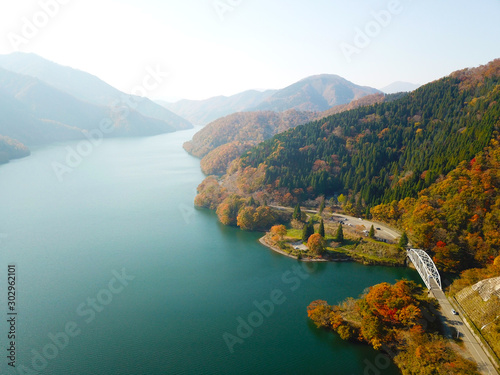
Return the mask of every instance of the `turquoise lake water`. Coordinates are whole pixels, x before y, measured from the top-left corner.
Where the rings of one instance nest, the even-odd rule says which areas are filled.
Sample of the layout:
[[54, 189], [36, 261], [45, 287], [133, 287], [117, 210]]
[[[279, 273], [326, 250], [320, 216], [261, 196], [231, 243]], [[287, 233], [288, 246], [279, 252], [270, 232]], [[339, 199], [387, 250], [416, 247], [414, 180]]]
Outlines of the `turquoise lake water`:
[[[367, 287], [384, 281], [393, 282], [404, 277], [418, 281], [416, 271], [401, 268], [367, 267], [354, 263], [304, 264], [272, 252], [258, 243], [259, 234], [222, 226], [212, 212], [192, 208], [196, 187], [203, 179], [198, 160], [183, 152], [182, 143], [190, 139], [196, 129], [148, 138], [107, 140], [90, 151], [61, 181], [53, 170], [53, 163], [65, 163], [69, 147], [76, 150], [79, 143], [58, 144], [34, 150], [32, 156], [0, 167], [0, 320], [1, 374], [99, 375], [132, 374], [398, 374], [397, 369], [378, 353], [366, 346], [346, 343], [334, 334], [316, 329], [307, 318], [306, 307], [313, 300], [324, 299], [333, 304], [358, 295]], [[9, 263], [16, 266], [16, 369], [7, 366], [7, 272]]]

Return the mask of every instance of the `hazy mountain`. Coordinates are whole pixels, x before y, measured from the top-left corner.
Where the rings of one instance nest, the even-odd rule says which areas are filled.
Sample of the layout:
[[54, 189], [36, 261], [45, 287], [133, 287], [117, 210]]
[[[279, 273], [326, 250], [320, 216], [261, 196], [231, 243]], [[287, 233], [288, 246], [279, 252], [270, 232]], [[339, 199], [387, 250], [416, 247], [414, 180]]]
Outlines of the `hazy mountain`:
[[61, 91], [69, 94], [78, 99], [95, 105], [107, 107], [112, 106], [119, 102], [123, 103], [128, 99], [129, 106], [142, 115], [163, 121], [170, 127], [176, 130], [191, 128], [192, 126], [189, 122], [160, 105], [148, 99], [126, 94], [118, 90], [96, 77], [88, 73], [68, 67], [62, 66], [42, 58], [34, 54], [18, 53], [0, 56], [0, 67], [16, 73], [34, 77]]
[[278, 91], [251, 110], [270, 110], [280, 112], [290, 109], [295, 109], [299, 111], [325, 111], [334, 106], [348, 103], [367, 95], [381, 92], [373, 88], [359, 86], [339, 76], [325, 74], [323, 75], [311, 76]]
[[217, 119], [236, 112], [242, 112], [252, 107], [256, 106], [276, 92], [275, 90], [269, 90], [261, 92], [254, 90], [250, 90], [229, 97], [223, 96], [219, 96], [203, 100], [182, 100], [174, 103], [170, 103], [163, 101], [156, 102], [175, 113], [187, 119], [197, 125], [205, 125]]
[[198, 101], [182, 100], [175, 103], [158, 102], [172, 111], [198, 125], [205, 125], [217, 119], [236, 112], [253, 111], [266, 111], [283, 112], [290, 109], [306, 112], [319, 112], [327, 110], [334, 106], [348, 103], [367, 95], [381, 93], [375, 89], [356, 85], [338, 76], [325, 74], [306, 78], [281, 90], [269, 90], [262, 92], [252, 90], [228, 97], [220, 96]]
[[4, 136], [0, 136], [0, 164], [6, 163], [10, 160], [24, 157], [30, 155], [30, 151], [26, 146], [19, 142], [8, 137]]
[[380, 89], [383, 92], [389, 94], [401, 92], [410, 92], [414, 90], [415, 90], [421, 86], [420, 84], [413, 84], [413, 83], [397, 81], [392, 83], [391, 84]]
[[140, 136], [155, 135], [176, 130], [171, 126], [160, 120], [146, 117], [139, 113], [122, 106], [114, 109], [82, 101], [39, 80], [30, 76], [17, 74], [0, 68], [0, 135], [12, 138], [29, 145], [83, 138], [86, 130], [98, 129], [102, 121], [108, 121], [113, 125], [113, 132], [108, 136]]

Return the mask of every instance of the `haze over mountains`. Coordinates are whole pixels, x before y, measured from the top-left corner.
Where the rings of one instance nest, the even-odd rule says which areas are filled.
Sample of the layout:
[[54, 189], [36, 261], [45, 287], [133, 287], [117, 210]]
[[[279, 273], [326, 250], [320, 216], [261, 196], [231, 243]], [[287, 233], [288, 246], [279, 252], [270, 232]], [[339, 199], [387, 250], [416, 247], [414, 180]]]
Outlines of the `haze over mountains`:
[[[2, 115], [0, 122], [0, 133], [1, 138], [0, 162], [29, 154], [28, 146], [60, 141], [83, 139], [88, 132], [98, 128], [104, 120], [112, 123], [112, 132], [107, 136], [149, 136], [193, 127], [190, 122], [202, 125], [218, 120], [202, 134], [211, 134], [205, 141], [201, 133], [192, 143], [187, 143], [185, 147], [194, 154], [205, 155], [219, 146], [234, 140], [243, 144], [232, 144], [231, 152], [234, 157], [249, 147], [282, 131], [334, 113], [384, 100], [384, 95], [374, 88], [359, 86], [336, 75], [326, 74], [308, 77], [280, 90], [255, 91], [250, 90], [228, 97], [220, 96], [201, 101], [184, 100], [174, 103], [154, 102], [146, 98], [125, 94], [91, 74], [51, 62], [33, 54], [15, 53], [0, 56], [0, 108]], [[150, 78], [161, 83], [161, 72], [156, 72], [152, 66], [149, 70]], [[227, 136], [239, 134], [235, 139], [223, 141], [222, 132]], [[225, 163], [217, 162], [219, 174], [223, 172]], [[205, 152], [196, 151], [204, 142], [208, 148]], [[393, 88], [409, 88], [408, 84], [398, 83]], [[216, 158], [225, 157], [226, 153], [215, 152]]]
[[[0, 110], [2, 114], [0, 118], [0, 135], [10, 140], [3, 142], [3, 162], [27, 153], [18, 153], [19, 149], [25, 150], [16, 140], [28, 146], [53, 142], [83, 139], [87, 131], [98, 129], [103, 122], [111, 124], [112, 130], [107, 136], [111, 137], [136, 136], [150, 136], [193, 127], [189, 122], [148, 99], [128, 95], [123, 93], [90, 74], [53, 63], [33, 54], [17, 53], [0, 57]], [[16, 144], [16, 152], [11, 148]]]
[[380, 89], [383, 92], [387, 94], [391, 94], [401, 92], [411, 92], [422, 86], [419, 84], [415, 84], [407, 82], [396, 81]]
[[249, 90], [229, 97], [223, 96], [218, 96], [204, 100], [181, 100], [174, 103], [170, 103], [163, 101], [156, 101], [173, 112], [187, 119], [194, 124], [199, 125], [205, 125], [215, 120], [233, 113], [240, 112], [256, 106], [276, 92], [276, 90], [267, 90], [262, 92], [254, 90]]
[[381, 92], [374, 88], [359, 86], [336, 75], [323, 74], [306, 78], [287, 87], [277, 91], [269, 90], [264, 92], [248, 91], [229, 97], [218, 97], [200, 101], [193, 101], [185, 100], [174, 103], [161, 103], [171, 110], [198, 125], [204, 125], [223, 116], [236, 112], [265, 111], [283, 112], [292, 109], [299, 111], [319, 112], [327, 110], [334, 106], [348, 103], [364, 96]]

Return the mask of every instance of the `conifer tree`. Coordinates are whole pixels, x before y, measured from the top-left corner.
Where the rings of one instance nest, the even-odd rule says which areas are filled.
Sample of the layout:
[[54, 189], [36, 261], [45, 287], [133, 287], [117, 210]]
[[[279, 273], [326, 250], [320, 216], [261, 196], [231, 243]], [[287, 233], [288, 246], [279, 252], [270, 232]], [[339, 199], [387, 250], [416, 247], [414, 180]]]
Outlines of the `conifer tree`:
[[344, 237], [342, 224], [340, 223], [339, 227], [338, 228], [334, 239], [335, 241], [340, 243], [344, 241]]
[[296, 220], [300, 221], [302, 216], [301, 210], [300, 208], [300, 204], [298, 203], [295, 208], [293, 214], [292, 218], [295, 220]]
[[322, 218], [320, 223], [318, 232], [321, 236], [321, 237], [325, 238], [325, 233], [324, 222]]
[[308, 223], [304, 225], [303, 231], [302, 234], [302, 238], [303, 242], [307, 242], [309, 238], [313, 233], [314, 235], [314, 225], [312, 219], [310, 219]]
[[373, 238], [371, 239], [375, 238], [375, 230], [373, 225], [372, 225], [369, 231], [369, 235], [368, 233], [369, 238]]

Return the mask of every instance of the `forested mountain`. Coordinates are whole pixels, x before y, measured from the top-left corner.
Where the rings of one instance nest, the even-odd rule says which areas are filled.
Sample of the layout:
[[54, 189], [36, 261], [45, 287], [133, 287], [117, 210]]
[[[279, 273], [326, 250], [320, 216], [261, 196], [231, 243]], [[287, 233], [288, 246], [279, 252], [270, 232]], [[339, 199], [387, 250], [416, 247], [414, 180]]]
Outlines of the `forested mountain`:
[[172, 111], [198, 125], [205, 125], [224, 116], [238, 112], [251, 111], [267, 111], [282, 112], [292, 109], [304, 112], [319, 112], [327, 110], [334, 106], [349, 103], [365, 96], [381, 92], [372, 88], [359, 86], [338, 76], [325, 74], [306, 78], [280, 90], [268, 90], [263, 92], [252, 90], [228, 97], [221, 96], [199, 101], [184, 100], [174, 103], [158, 102]]
[[361, 98], [350, 103], [336, 106], [324, 112], [300, 112], [293, 110], [280, 113], [270, 111], [252, 112], [241, 112], [216, 120], [195, 134], [192, 140], [184, 144], [184, 148], [190, 153], [198, 157], [202, 157], [201, 168], [205, 174], [224, 174], [229, 164], [253, 146], [277, 134], [315, 119], [320, 119], [333, 114], [364, 106], [382, 102], [391, 98], [381, 94], [375, 94]]
[[156, 101], [161, 105], [197, 125], [205, 125], [220, 118], [224, 117], [233, 113], [244, 111], [256, 106], [276, 92], [276, 90], [269, 90], [263, 91], [249, 90], [229, 97], [223, 96], [219, 96], [203, 100], [181, 100], [174, 103], [170, 103], [163, 101]]
[[207, 174], [224, 174], [230, 162], [237, 158], [250, 148], [278, 133], [308, 122], [317, 115], [311, 112], [300, 112], [291, 110], [280, 113], [270, 111], [254, 112], [240, 112], [222, 118], [211, 123], [194, 135], [193, 140], [185, 143], [184, 148], [194, 156], [203, 157], [201, 164], [203, 172]]
[[[371, 212], [376, 219], [391, 223], [407, 230], [413, 243], [417, 246], [432, 250], [434, 260], [440, 270], [451, 272], [455, 272], [476, 266], [482, 267], [490, 263], [500, 255], [500, 135], [496, 129], [490, 146], [470, 160], [461, 162], [458, 167], [419, 194], [418, 198], [409, 198], [373, 207]], [[498, 116], [496, 125], [500, 125]]]
[[403, 95], [391, 95], [387, 96], [382, 93], [377, 93], [379, 94], [375, 94], [364, 96], [362, 98], [354, 100], [346, 104], [337, 105], [325, 111], [318, 113], [314, 120], [319, 120], [332, 115], [365, 106], [373, 105], [387, 101], [391, 101], [397, 99]]
[[279, 90], [260, 104], [251, 110], [270, 110], [279, 112], [291, 109], [295, 109], [299, 111], [324, 111], [336, 105], [345, 104], [364, 96], [379, 93], [379, 91], [372, 88], [359, 86], [339, 76], [335, 75], [324, 74], [306, 78], [283, 89]]
[[493, 132], [500, 124], [500, 60], [496, 60], [488, 65], [473, 69], [466, 69], [424, 86], [397, 100], [360, 108], [328, 117], [288, 131], [262, 143], [234, 162], [221, 183], [227, 187], [230, 180], [232, 189], [241, 194], [257, 194], [264, 199], [281, 203], [298, 201], [322, 195], [331, 196], [342, 193], [347, 194], [349, 198], [346, 208], [356, 214], [367, 212], [369, 208], [377, 204], [417, 196], [418, 192], [432, 184], [439, 176], [447, 174], [463, 161], [469, 161], [490, 142]]
[[184, 143], [184, 148], [191, 154], [198, 157], [202, 157], [206, 155], [211, 151], [220, 146], [235, 141], [250, 141], [258, 143], [270, 138], [274, 135], [301, 124], [307, 123], [317, 115], [313, 113], [300, 112], [291, 110], [286, 112], [280, 113], [270, 111], [250, 112], [241, 112], [233, 114], [217, 120], [209, 124], [194, 135], [192, 141]]
[[165, 122], [164, 128], [176, 130], [192, 128], [191, 124], [186, 120], [168, 110], [162, 106], [146, 98], [125, 94], [96, 77], [88, 73], [67, 67], [48, 61], [37, 55], [17, 52], [12, 54], [0, 56], [0, 67], [12, 72], [36, 78], [42, 82], [72, 96], [77, 100], [101, 107], [109, 107], [127, 104], [140, 115]]
[[6, 163], [10, 160], [24, 157], [30, 155], [30, 152], [28, 148], [19, 142], [8, 137], [0, 136], [0, 164]]

